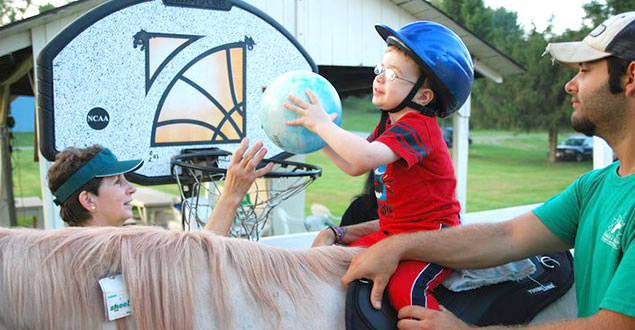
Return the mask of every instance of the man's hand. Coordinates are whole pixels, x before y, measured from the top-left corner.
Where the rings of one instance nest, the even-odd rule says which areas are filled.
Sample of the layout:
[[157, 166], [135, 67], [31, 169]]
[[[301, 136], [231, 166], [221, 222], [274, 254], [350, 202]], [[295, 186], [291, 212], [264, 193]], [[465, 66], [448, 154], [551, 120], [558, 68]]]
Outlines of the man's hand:
[[337, 118], [338, 115], [334, 113], [330, 115], [324, 110], [315, 94], [307, 89], [306, 93], [310, 101], [310, 104], [301, 99], [293, 95], [289, 95], [289, 99], [294, 104], [288, 103], [283, 104], [285, 108], [299, 115], [298, 118], [294, 120], [287, 121], [286, 124], [290, 126], [301, 125], [313, 132], [316, 133], [317, 127], [321, 125], [328, 124]]
[[440, 306], [442, 310], [438, 311], [425, 308], [420, 306], [411, 305], [402, 308], [399, 312], [398, 316], [400, 320], [397, 325], [399, 329], [407, 330], [409, 329], [424, 330], [467, 330], [472, 328], [466, 324], [449, 311], [442, 306]]
[[401, 258], [401, 254], [396, 244], [390, 244], [394, 241], [399, 242], [388, 238], [379, 242], [356, 255], [352, 260], [350, 265], [346, 273], [341, 280], [342, 284], [346, 286], [354, 280], [361, 279], [373, 280], [373, 286], [370, 297], [372, 306], [376, 309], [380, 309], [382, 296], [391, 276], [395, 271]]

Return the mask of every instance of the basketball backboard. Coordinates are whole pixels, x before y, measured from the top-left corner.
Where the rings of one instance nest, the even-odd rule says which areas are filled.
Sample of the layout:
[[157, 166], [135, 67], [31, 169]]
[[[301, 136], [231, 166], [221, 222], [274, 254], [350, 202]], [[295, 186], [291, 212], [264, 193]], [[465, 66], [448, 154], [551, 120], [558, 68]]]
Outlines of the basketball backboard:
[[268, 139], [261, 127], [260, 116], [261, 101], [264, 88], [279, 75], [292, 70], [317, 71], [317, 66], [293, 36], [271, 18], [254, 7], [241, 1], [156, 0], [148, 1], [113, 0], [94, 9], [76, 20], [61, 32], [41, 51], [38, 60], [40, 146], [43, 155], [51, 161], [59, 151], [69, 147], [83, 147], [94, 144], [100, 144], [111, 149], [120, 159], [144, 158], [144, 165], [129, 176], [133, 181], [142, 184], [159, 184], [173, 182], [170, 173], [170, 158], [181, 153], [183, 149], [206, 149], [214, 147], [233, 152], [243, 137], [249, 137], [252, 143], [262, 140], [269, 151], [268, 157], [284, 157], [285, 153]]

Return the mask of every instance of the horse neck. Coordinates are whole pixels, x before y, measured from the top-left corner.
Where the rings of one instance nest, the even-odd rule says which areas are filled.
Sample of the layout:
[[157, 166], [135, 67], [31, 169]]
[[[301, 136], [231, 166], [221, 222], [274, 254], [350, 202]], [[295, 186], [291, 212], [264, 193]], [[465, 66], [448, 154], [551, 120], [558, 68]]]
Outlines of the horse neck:
[[[339, 329], [344, 330], [345, 325], [344, 318], [346, 290], [340, 285], [339, 278], [331, 281], [327, 281], [317, 278], [310, 280], [308, 287], [294, 293], [287, 287], [272, 283], [265, 287], [255, 287], [260, 291], [265, 292], [274, 298], [273, 305], [269, 305], [266, 301], [256, 296], [244, 276], [244, 270], [238, 269], [232, 269], [228, 275], [234, 279], [227, 288], [231, 300], [223, 302], [232, 308], [229, 314], [221, 316], [231, 318], [229, 327], [233, 329], [253, 329], [257, 330], [274, 329]], [[198, 285], [195, 296], [194, 313], [197, 329], [221, 329], [218, 315], [210, 312], [215, 310], [213, 295], [210, 286]], [[215, 279], [212, 275], [207, 280], [203, 277], [201, 283], [209, 283]]]
[[[357, 250], [331, 247], [292, 251], [265, 246], [261, 244], [230, 239], [226, 241], [226, 256], [224, 269], [228, 270], [228, 274], [221, 275], [235, 280], [228, 282], [233, 306], [254, 306], [248, 313], [236, 314], [236, 322], [251, 322], [251, 315], [257, 315], [255, 324], [263, 324], [262, 320], [279, 320], [280, 324], [267, 324], [264, 328], [280, 328], [284, 324], [291, 324], [298, 328], [313, 327], [309, 324], [297, 325], [301, 321], [300, 316], [315, 313], [316, 307], [335, 306], [344, 303], [344, 292], [339, 280], [347, 268], [350, 260]], [[332, 313], [343, 310], [343, 308], [335, 308]]]

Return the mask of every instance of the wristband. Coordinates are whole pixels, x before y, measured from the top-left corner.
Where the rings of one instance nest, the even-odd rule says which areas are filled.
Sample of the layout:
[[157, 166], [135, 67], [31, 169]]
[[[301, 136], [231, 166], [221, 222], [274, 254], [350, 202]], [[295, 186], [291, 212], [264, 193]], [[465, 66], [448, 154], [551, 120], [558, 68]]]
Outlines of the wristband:
[[339, 226], [329, 226], [328, 228], [332, 231], [335, 237], [335, 239], [334, 244], [338, 244], [342, 242], [344, 234], [342, 230]]

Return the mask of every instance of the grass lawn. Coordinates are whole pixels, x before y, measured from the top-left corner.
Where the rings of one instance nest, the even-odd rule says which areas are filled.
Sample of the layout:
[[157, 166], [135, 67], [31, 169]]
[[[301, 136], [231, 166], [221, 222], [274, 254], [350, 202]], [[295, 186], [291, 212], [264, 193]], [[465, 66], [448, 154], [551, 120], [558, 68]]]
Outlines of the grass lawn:
[[[470, 133], [474, 141], [469, 151], [467, 212], [471, 212], [541, 202], [564, 189], [578, 177], [592, 168], [592, 162], [564, 162], [553, 164], [547, 163], [547, 136], [546, 132], [519, 133], [508, 131], [474, 131]], [[307, 155], [306, 162], [323, 167], [323, 175], [306, 189], [306, 205], [307, 215], [310, 203], [320, 203], [326, 205], [334, 215], [341, 216], [352, 199], [361, 192], [366, 176], [350, 177], [337, 168], [320, 152]], [[14, 187], [16, 197], [40, 196], [39, 175], [39, 166], [33, 159], [33, 133], [14, 133], [13, 145], [28, 148], [15, 148], [12, 156]], [[379, 111], [370, 105], [369, 99], [352, 97], [343, 100], [343, 127], [348, 130], [366, 132], [370, 132], [378, 122], [380, 115]], [[178, 196], [178, 188], [174, 185], [152, 187]], [[451, 119], [445, 119], [440, 125], [447, 126], [452, 124]], [[562, 132], [560, 139], [570, 136], [572, 132]]]
[[[17, 197], [41, 196], [40, 182], [39, 163], [34, 162], [34, 151], [32, 147], [20, 148], [14, 148], [11, 157], [12, 161], [14, 194]], [[31, 147], [33, 142], [31, 134]]]
[[320, 166], [323, 169], [322, 176], [306, 188], [305, 201], [305, 214], [310, 214], [309, 208], [312, 203], [324, 204], [335, 216], [341, 216], [352, 200], [353, 197], [362, 191], [366, 175], [355, 177], [351, 177], [343, 172], [338, 168], [321, 152], [316, 152], [306, 156], [306, 162]]
[[350, 131], [371, 132], [377, 124], [380, 118], [381, 114], [379, 109], [373, 106], [370, 102], [370, 98], [348, 97], [342, 101], [343, 114], [342, 115], [342, 127]]
[[30, 132], [12, 132], [13, 136], [11, 143], [13, 146], [28, 147], [32, 147], [34, 144], [34, 134]]
[[542, 202], [563, 190], [582, 174], [592, 169], [592, 161], [578, 162], [561, 162], [553, 164], [547, 162], [546, 148], [536, 148], [536, 146], [546, 146], [546, 140], [542, 144], [539, 138], [526, 138], [521, 135], [518, 140], [518, 146], [513, 146], [513, 138], [502, 144], [473, 143], [470, 147], [468, 169], [467, 211], [472, 212]]

